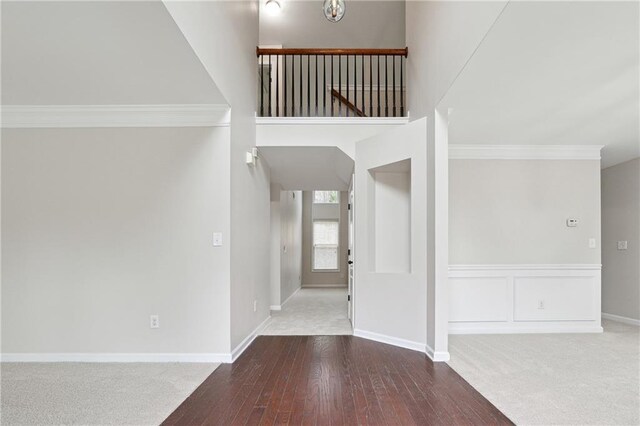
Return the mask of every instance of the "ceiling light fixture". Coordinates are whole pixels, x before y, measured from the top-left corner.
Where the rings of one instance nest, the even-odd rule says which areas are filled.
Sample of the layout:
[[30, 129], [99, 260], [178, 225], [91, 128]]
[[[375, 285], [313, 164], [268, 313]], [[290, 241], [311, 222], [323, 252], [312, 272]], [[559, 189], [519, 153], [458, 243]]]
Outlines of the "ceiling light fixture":
[[323, 11], [327, 20], [334, 23], [338, 22], [343, 18], [345, 11], [345, 0], [325, 0], [323, 6]]
[[273, 16], [279, 14], [281, 10], [281, 6], [279, 2], [276, 0], [267, 0], [264, 7], [265, 10], [268, 14]]

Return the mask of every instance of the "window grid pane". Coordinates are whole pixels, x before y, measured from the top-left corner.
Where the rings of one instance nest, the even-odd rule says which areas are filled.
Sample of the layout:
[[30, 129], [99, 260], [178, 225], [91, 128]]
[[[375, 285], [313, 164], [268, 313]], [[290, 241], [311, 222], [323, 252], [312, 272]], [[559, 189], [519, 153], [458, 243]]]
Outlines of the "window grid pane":
[[322, 203], [335, 204], [339, 203], [339, 191], [313, 191], [313, 203]]
[[338, 251], [337, 247], [314, 247], [314, 269], [319, 270], [333, 270], [338, 269], [338, 257], [337, 255]]
[[318, 270], [337, 270], [339, 267], [338, 263], [339, 241], [339, 221], [313, 221], [313, 269]]

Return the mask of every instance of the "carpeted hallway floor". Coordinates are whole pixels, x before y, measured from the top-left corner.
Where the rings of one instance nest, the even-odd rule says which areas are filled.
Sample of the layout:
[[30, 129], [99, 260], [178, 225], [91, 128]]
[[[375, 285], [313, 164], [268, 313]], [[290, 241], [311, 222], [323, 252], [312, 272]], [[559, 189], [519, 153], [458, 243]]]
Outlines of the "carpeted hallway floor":
[[267, 335], [353, 335], [351, 324], [347, 315], [347, 288], [302, 288], [283, 306], [281, 311], [271, 311], [271, 320], [261, 334]]
[[449, 346], [451, 357], [449, 365], [516, 424], [531, 425], [640, 425], [640, 328], [611, 321], [603, 321], [604, 334], [539, 334], [517, 335], [450, 335]]
[[158, 425], [214, 371], [219, 364], [165, 363], [1, 363], [1, 402], [0, 425]]

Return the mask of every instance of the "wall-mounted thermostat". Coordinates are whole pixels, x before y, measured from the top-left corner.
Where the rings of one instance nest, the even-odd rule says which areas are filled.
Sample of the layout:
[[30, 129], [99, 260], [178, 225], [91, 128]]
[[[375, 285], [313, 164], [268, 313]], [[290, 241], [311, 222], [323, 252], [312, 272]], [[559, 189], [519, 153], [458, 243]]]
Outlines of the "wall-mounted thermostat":
[[577, 227], [578, 225], [578, 219], [572, 218], [570, 218], [566, 220], [566, 226], [569, 227]]

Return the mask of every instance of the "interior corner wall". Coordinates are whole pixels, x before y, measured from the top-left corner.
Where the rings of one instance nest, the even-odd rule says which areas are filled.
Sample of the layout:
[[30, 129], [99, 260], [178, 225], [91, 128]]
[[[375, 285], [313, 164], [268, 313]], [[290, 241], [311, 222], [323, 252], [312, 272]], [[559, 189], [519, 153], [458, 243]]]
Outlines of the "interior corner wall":
[[426, 116], [432, 116], [435, 109], [486, 34], [507, 4], [507, 0], [494, 1], [406, 1], [406, 42], [410, 48], [407, 61], [408, 79], [408, 110], [413, 120]]
[[275, 201], [273, 196], [270, 205], [270, 239], [271, 243], [270, 250], [270, 305], [271, 309], [278, 309], [281, 303], [281, 257], [282, 253], [281, 232], [281, 212], [279, 196], [278, 190], [278, 199]]
[[231, 107], [231, 148], [229, 157], [231, 178], [231, 230], [228, 240], [231, 247], [231, 348], [238, 348], [270, 315], [270, 221], [270, 179], [268, 165], [259, 158], [253, 167], [245, 164], [245, 153], [256, 145], [256, 129], [255, 122], [257, 87], [255, 47], [258, 43], [258, 1], [187, 2], [165, 1], [166, 7]]
[[[50, 354], [73, 353], [87, 354], [140, 353], [161, 354], [229, 354], [229, 317], [230, 246], [213, 247], [211, 239], [215, 230], [228, 235], [230, 227], [229, 155], [230, 143], [229, 127], [209, 128], [2, 129], [2, 344], [4, 353]], [[160, 328], [150, 329], [150, 314], [160, 316]]]
[[447, 340], [446, 309], [439, 300], [447, 298], [447, 281], [448, 265], [446, 257], [437, 258], [437, 253], [447, 249], [447, 228], [447, 218], [443, 217], [443, 203], [446, 204], [448, 190], [446, 173], [438, 172], [438, 163], [447, 157], [447, 137], [440, 137], [437, 128], [443, 120], [435, 114], [438, 104], [508, 2], [507, 0], [496, 1], [460, 2], [436, 1], [406, 1], [406, 44], [410, 47], [407, 63], [407, 95], [408, 111], [412, 120], [427, 117], [427, 205], [426, 217], [428, 237], [427, 276], [427, 345], [434, 353], [441, 352], [446, 360]]
[[339, 253], [339, 272], [314, 272], [312, 266], [313, 224], [313, 191], [303, 191], [302, 244], [302, 287], [347, 287], [347, 281], [348, 223], [348, 191], [340, 191], [340, 197], [339, 214], [331, 218], [339, 219], [340, 223], [339, 232], [340, 232], [339, 241], [340, 248]]
[[[640, 159], [637, 158], [602, 170], [602, 312], [634, 320], [640, 321], [640, 164]], [[617, 241], [627, 241], [627, 250], [618, 250]]]
[[280, 222], [281, 236], [280, 251], [281, 255], [280, 264], [281, 269], [279, 299], [277, 305], [281, 305], [296, 291], [301, 287], [302, 271], [302, 191], [282, 191], [280, 195]]

